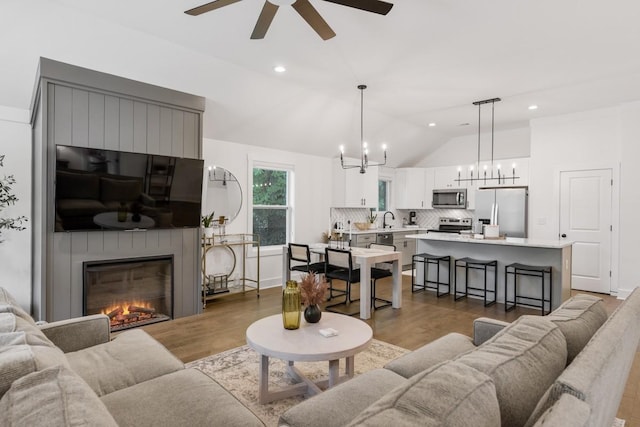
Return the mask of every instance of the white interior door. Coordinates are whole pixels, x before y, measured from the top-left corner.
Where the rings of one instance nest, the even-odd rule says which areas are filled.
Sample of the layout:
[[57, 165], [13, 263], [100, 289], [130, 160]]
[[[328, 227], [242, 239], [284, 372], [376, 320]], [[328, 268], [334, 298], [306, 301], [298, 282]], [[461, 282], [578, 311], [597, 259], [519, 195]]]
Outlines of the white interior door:
[[611, 230], [612, 208], [611, 199], [612, 181], [612, 172], [609, 168], [599, 170], [563, 171], [560, 175], [560, 238], [574, 241], [572, 252], [572, 288], [580, 290], [610, 294], [611, 287]]

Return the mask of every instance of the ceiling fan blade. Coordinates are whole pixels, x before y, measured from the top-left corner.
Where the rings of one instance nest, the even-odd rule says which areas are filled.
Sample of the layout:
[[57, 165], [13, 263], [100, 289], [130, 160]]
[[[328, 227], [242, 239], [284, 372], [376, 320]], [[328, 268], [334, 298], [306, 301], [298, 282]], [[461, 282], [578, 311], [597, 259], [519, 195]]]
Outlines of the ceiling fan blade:
[[232, 4], [242, 0], [215, 0], [205, 4], [191, 9], [184, 12], [186, 14], [190, 15], [195, 16]]
[[323, 40], [327, 40], [335, 36], [335, 33], [314, 7], [310, 4], [308, 0], [297, 0], [291, 5], [302, 17], [317, 33]]
[[278, 5], [273, 4], [266, 0], [263, 7], [250, 38], [253, 39], [263, 39], [265, 36], [279, 7]]
[[390, 11], [394, 4], [378, 0], [325, 0], [325, 1], [366, 11], [383, 15], [386, 15]]

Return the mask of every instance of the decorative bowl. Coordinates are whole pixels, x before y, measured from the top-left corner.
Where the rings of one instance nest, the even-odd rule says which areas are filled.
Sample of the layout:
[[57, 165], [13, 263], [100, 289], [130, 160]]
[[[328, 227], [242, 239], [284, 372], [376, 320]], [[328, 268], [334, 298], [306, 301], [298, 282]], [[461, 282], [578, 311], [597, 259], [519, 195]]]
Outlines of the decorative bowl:
[[354, 224], [358, 230], [367, 230], [371, 227], [371, 223], [367, 222], [354, 222]]

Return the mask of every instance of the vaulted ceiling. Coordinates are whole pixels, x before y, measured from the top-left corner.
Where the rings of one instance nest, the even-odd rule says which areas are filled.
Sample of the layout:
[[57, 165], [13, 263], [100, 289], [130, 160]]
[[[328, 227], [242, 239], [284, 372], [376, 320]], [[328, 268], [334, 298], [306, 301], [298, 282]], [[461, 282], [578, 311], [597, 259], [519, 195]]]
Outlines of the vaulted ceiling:
[[[494, 97], [503, 98], [496, 106], [496, 130], [527, 126], [529, 119], [615, 105], [640, 99], [640, 3], [630, 0], [522, 0], [388, 0], [395, 4], [386, 17], [322, 0], [308, 0], [338, 35], [324, 42], [285, 0], [273, 0], [281, 6], [263, 40], [249, 39], [265, 0], [243, 0], [196, 17], [183, 12], [207, 1], [195, 0], [4, 0], [0, 5], [2, 47], [0, 51], [0, 105], [18, 109], [29, 109], [38, 57], [42, 56], [207, 97], [205, 137], [332, 157], [343, 143], [349, 155], [358, 155], [360, 136], [360, 94], [356, 86], [362, 83], [369, 85], [364, 94], [364, 132], [375, 160], [377, 146], [387, 142], [391, 166], [411, 165], [454, 136], [477, 133], [478, 110], [471, 102]], [[277, 75], [273, 70], [274, 65], [285, 65], [288, 71]], [[537, 111], [526, 108], [535, 103]]]

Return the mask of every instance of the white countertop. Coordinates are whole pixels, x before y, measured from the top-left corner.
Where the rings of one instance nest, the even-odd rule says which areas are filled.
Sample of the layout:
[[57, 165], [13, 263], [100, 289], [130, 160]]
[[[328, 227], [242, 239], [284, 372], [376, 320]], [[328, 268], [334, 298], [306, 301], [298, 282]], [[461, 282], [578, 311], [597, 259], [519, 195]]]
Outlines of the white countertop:
[[491, 239], [476, 239], [469, 235], [462, 235], [443, 233], [425, 233], [421, 234], [410, 234], [405, 237], [426, 240], [466, 243], [485, 244], [493, 245], [514, 246], [560, 249], [565, 247], [572, 246], [573, 242], [568, 240], [549, 240], [521, 238]]
[[[353, 227], [350, 234], [357, 235], [366, 234], [389, 233], [405, 232], [410, 233], [415, 233], [420, 231], [424, 231], [428, 230], [428, 227], [400, 227], [384, 228], [379, 228], [364, 230], [359, 230], [355, 227]], [[349, 230], [345, 229], [342, 233], [347, 235], [349, 234]], [[334, 229], [333, 232], [340, 232]]]

